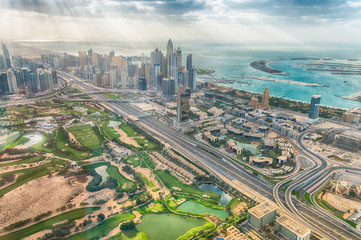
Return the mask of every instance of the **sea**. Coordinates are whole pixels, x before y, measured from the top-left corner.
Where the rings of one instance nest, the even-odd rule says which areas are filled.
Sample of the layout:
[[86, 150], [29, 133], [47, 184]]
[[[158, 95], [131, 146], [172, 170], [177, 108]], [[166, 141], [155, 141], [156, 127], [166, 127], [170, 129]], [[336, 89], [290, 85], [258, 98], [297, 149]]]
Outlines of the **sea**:
[[[185, 65], [186, 56], [191, 53], [193, 57], [193, 65], [200, 68], [214, 71], [212, 77], [222, 80], [220, 84], [256, 93], [262, 93], [267, 86], [270, 91], [270, 95], [299, 101], [309, 102], [313, 94], [321, 94], [321, 104], [327, 106], [348, 109], [355, 107], [361, 107], [361, 102], [342, 98], [342, 96], [350, 96], [361, 92], [361, 76], [343, 75], [333, 75], [320, 72], [308, 71], [301, 64], [313, 62], [309, 60], [289, 61], [293, 58], [331, 58], [336, 60], [361, 59], [361, 46], [334, 44], [323, 44], [319, 43], [306, 45], [275, 44], [263, 43], [246, 44], [231, 42], [223, 43], [208, 41], [187, 41], [179, 42], [173, 41], [174, 48], [180, 46], [183, 52], [183, 65]], [[165, 54], [167, 41], [161, 42], [133, 42], [111, 41], [34, 41], [30, 42], [21, 42], [23, 45], [77, 55], [79, 51], [86, 51], [91, 48], [98, 53], [108, 53], [114, 49], [115, 55], [132, 56], [150, 56], [150, 52], [158, 48]], [[270, 62], [269, 67], [285, 72], [285, 75], [275, 75], [260, 71], [249, 66], [251, 62], [259, 60], [276, 60], [285, 59], [278, 61]], [[254, 76], [290, 80], [299, 82], [316, 83], [326, 87], [304, 86], [280, 82], [274, 82], [256, 79], [239, 79], [240, 76]], [[205, 77], [198, 76], [201, 81]]]

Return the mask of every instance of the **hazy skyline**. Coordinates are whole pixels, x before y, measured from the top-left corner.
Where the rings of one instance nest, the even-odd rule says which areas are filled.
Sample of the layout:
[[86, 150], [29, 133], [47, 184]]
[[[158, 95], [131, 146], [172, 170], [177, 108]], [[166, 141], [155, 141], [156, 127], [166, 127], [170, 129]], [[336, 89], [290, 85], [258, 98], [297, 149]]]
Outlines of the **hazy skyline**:
[[246, 0], [235, 1], [221, 0], [212, 1], [202, 0], [197, 1], [183, 0], [179, 1], [125, 0], [107, 0], [103, 1], [91, 0], [15, 0], [0, 0], [0, 38], [6, 40], [110, 40], [133, 41], [154, 41], [175, 38], [179, 40], [208, 40], [223, 41], [258, 42], [305, 44], [309, 42], [359, 42], [361, 34], [358, 30], [361, 23], [361, 1], [339, 0], [306, 0], [302, 1], [292, 0], [262, 0], [258, 1]]

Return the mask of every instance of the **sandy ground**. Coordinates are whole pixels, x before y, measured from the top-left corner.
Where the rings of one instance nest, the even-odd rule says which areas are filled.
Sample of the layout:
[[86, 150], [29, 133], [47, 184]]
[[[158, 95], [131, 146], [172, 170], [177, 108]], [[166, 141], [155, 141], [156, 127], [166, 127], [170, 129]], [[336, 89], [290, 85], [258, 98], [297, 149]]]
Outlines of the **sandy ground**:
[[47, 233], [51, 233], [53, 231], [49, 230], [44, 230], [39, 232], [38, 232], [23, 239], [24, 240], [36, 240], [41, 237], [43, 236]]
[[52, 211], [56, 214], [56, 210], [66, 204], [70, 198], [78, 194], [83, 191], [83, 187], [71, 179], [67, 179], [62, 176], [56, 176], [50, 177], [46, 176], [41, 178], [36, 179], [25, 184], [4, 195], [0, 200], [0, 228], [21, 220], [34, 217], [48, 211]]
[[141, 147], [135, 140], [127, 135], [126, 132], [125, 132], [117, 126], [113, 128], [115, 129], [114, 130], [120, 135], [119, 139], [123, 142], [127, 144], [133, 145], [133, 146], [137, 147]]
[[327, 201], [330, 205], [336, 209], [341, 210], [339, 211], [345, 212], [350, 209], [354, 209], [361, 210], [361, 202], [359, 201], [348, 199], [345, 198], [332, 193], [328, 193], [328, 192], [322, 196], [323, 200]]
[[358, 167], [361, 167], [361, 156], [360, 152], [352, 152], [339, 148], [335, 147], [332, 145], [325, 144], [320, 141], [317, 141], [316, 143], [311, 140], [304, 140], [303, 142], [308, 149], [317, 154], [321, 156], [326, 158], [331, 155], [335, 155], [345, 160], [346, 161], [341, 161], [340, 163], [346, 164]]

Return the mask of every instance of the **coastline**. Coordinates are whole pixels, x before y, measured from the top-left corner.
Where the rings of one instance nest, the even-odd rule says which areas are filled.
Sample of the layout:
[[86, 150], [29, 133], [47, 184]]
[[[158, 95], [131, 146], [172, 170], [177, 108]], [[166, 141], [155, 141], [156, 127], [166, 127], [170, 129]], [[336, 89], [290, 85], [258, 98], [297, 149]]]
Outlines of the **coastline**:
[[259, 61], [255, 61], [251, 63], [250, 64], [251, 67], [257, 70], [272, 74], [277, 75], [284, 75], [285, 73], [285, 72], [275, 69], [272, 68], [267, 65], [272, 62], [276, 61], [278, 60], [261, 60]]
[[278, 79], [266, 77], [248, 76], [241, 76], [239, 77], [231, 77], [234, 78], [239, 78], [243, 79], [245, 78], [252, 79], [256, 79], [265, 81], [280, 82], [296, 85], [306, 86], [319, 87], [327, 87], [324, 85], [322, 85], [314, 83], [309, 83], [294, 81], [290, 80]]

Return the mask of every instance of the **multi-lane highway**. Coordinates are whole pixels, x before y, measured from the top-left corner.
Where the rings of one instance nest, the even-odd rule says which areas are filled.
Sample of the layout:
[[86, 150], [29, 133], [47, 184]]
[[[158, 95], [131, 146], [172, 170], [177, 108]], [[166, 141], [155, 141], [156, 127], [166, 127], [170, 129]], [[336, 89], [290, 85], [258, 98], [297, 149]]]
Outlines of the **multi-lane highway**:
[[[292, 190], [314, 185], [324, 177], [323, 172], [327, 167], [327, 163], [324, 159], [315, 156], [307, 152], [302, 144], [302, 134], [298, 140], [298, 143], [291, 142], [298, 151], [313, 161], [316, 165], [311, 169], [305, 170], [290, 178], [293, 180], [284, 193], [280, 191], [282, 183], [286, 183], [289, 179], [283, 181], [275, 186], [268, 182], [262, 179], [257, 179], [257, 176], [253, 174], [228, 157], [219, 153], [212, 148], [191, 138], [168, 126], [152, 117], [146, 115], [142, 112], [125, 103], [108, 102], [106, 101], [101, 103], [118, 114], [126, 115], [141, 116], [136, 124], [143, 129], [166, 142], [186, 156], [196, 162], [203, 167], [216, 176], [228, 177], [231, 180], [237, 180], [245, 184], [255, 191], [265, 196], [272, 196], [285, 214], [301, 222], [318, 235], [328, 239], [361, 239], [359, 233], [352, 230], [349, 232], [343, 224], [332, 217], [323, 210], [300, 202], [296, 197], [292, 195]], [[95, 91], [94, 86], [68, 73], [58, 73], [63, 77], [74, 83], [79, 88], [85, 92], [90, 92]], [[99, 100], [105, 100], [108, 98], [101, 94], [94, 95], [92, 97]]]

